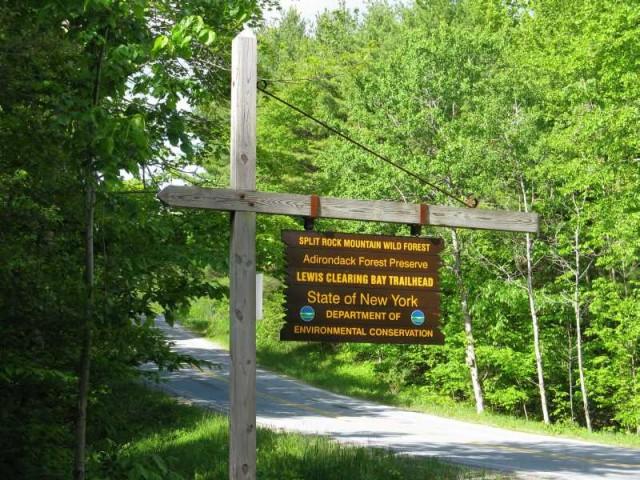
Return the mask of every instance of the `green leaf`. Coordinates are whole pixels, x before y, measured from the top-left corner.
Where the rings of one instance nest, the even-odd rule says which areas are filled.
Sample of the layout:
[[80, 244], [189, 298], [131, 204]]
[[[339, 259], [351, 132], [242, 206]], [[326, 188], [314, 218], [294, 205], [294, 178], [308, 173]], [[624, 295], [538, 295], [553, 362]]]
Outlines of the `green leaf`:
[[213, 44], [216, 38], [216, 34], [213, 30], [209, 29], [203, 29], [198, 35], [198, 40], [207, 46], [209, 46]]
[[182, 49], [183, 48], [189, 45], [191, 42], [193, 38], [191, 35], [186, 35], [180, 40], [179, 45]]
[[152, 49], [152, 53], [156, 54], [165, 49], [169, 44], [169, 38], [164, 35], [159, 35], [155, 40]]

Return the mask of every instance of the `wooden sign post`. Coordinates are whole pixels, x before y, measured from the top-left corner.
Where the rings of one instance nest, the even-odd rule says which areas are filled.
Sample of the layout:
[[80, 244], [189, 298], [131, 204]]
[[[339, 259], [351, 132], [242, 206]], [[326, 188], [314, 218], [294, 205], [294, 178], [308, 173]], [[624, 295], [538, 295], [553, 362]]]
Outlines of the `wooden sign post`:
[[[256, 214], [252, 212], [236, 211], [231, 213], [232, 219], [230, 250], [230, 352], [231, 356], [230, 385], [230, 424], [229, 428], [230, 442], [229, 471], [231, 480], [252, 480], [256, 478], [256, 329], [256, 260], [255, 244], [256, 234]], [[231, 188], [237, 190], [255, 190], [256, 182], [256, 107], [257, 85], [257, 43], [254, 33], [246, 29], [232, 41], [231, 133]]]
[[257, 82], [257, 44], [255, 35], [246, 29], [234, 39], [232, 45], [231, 131], [231, 189], [210, 189], [186, 186], [167, 186], [157, 195], [161, 201], [172, 207], [200, 208], [227, 211], [232, 214], [232, 228], [230, 248], [230, 348], [231, 352], [230, 393], [230, 453], [229, 476], [231, 480], [254, 480], [256, 476], [256, 262], [255, 257], [256, 213], [278, 214], [310, 217], [470, 228], [534, 233], [538, 231], [538, 216], [534, 213], [499, 211], [381, 201], [368, 201], [279, 193], [256, 192], [256, 108]]

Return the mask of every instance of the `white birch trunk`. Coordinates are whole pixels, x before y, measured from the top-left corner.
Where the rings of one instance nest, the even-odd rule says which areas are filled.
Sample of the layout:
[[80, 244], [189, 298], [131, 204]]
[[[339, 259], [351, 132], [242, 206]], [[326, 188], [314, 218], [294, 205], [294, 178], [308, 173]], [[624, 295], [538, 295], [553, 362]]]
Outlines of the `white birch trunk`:
[[479, 377], [475, 351], [475, 345], [472, 327], [472, 317], [469, 309], [468, 300], [468, 294], [461, 271], [461, 247], [455, 229], [451, 229], [453, 251], [454, 255], [454, 264], [453, 269], [460, 292], [460, 299], [464, 322], [464, 326], [466, 341], [466, 363], [469, 368], [476, 406], [476, 410], [479, 415], [484, 412], [484, 405], [483, 394]]
[[[538, 379], [539, 392], [544, 423], [549, 425], [550, 421], [548, 410], [544, 376], [543, 361], [541, 351], [539, 333], [539, 324], [536, 301], [533, 286], [533, 269], [532, 258], [533, 240], [530, 233], [526, 233], [526, 239], [527, 281], [527, 288], [534, 341], [534, 349], [536, 361], [536, 367]], [[525, 213], [529, 211], [529, 207], [525, 185], [522, 177], [520, 180], [522, 192]]]
[[577, 358], [581, 392], [582, 396], [585, 421], [588, 431], [592, 431], [591, 421], [588, 404], [588, 394], [585, 381], [583, 361], [582, 350], [582, 339], [581, 328], [582, 318], [581, 314], [580, 293], [579, 289], [581, 272], [580, 271], [580, 228], [578, 223], [575, 229], [574, 237], [575, 259], [575, 268], [573, 304], [575, 316], [576, 328], [576, 340]]

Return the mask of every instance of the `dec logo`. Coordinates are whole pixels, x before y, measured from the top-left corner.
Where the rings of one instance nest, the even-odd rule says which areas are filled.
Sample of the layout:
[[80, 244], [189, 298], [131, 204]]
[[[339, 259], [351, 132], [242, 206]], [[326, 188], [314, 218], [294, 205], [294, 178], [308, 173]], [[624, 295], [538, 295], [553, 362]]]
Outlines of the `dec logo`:
[[299, 314], [301, 319], [305, 322], [311, 322], [315, 317], [315, 312], [314, 308], [308, 305], [301, 307]]

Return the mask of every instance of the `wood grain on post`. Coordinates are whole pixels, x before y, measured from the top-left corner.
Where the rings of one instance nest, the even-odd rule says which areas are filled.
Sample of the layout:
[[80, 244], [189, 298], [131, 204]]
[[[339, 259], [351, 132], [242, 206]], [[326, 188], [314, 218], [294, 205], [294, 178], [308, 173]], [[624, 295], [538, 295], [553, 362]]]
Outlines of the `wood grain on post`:
[[[254, 480], [256, 476], [256, 346], [255, 328], [256, 318], [255, 280], [256, 276], [255, 253], [256, 221], [255, 212], [235, 211], [233, 215], [230, 248], [230, 350], [231, 356], [230, 387], [230, 428], [229, 479], [234, 480]], [[235, 190], [254, 190], [256, 183], [256, 121], [257, 43], [255, 35], [249, 30], [244, 30], [232, 42], [231, 126], [231, 188]]]
[[[158, 197], [170, 206], [301, 216], [310, 216], [312, 209], [312, 196], [306, 195], [265, 192], [258, 192], [250, 190], [213, 189], [184, 186], [168, 186], [159, 193]], [[446, 206], [429, 205], [425, 224], [436, 226], [537, 233], [538, 229], [538, 215], [534, 213], [450, 207]], [[422, 224], [422, 219], [420, 204], [383, 201], [369, 201], [324, 197], [320, 197], [317, 217], [349, 220], [372, 221], [409, 224]]]

